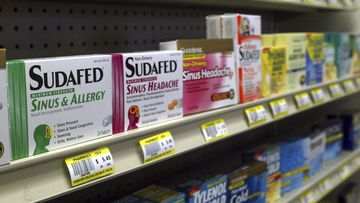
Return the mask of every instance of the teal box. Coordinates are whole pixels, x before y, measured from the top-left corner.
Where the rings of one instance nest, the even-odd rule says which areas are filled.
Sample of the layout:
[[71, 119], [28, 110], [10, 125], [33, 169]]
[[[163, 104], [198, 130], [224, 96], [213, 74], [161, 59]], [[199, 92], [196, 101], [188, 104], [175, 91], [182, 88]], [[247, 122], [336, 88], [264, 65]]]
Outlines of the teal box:
[[216, 202], [225, 203], [227, 199], [228, 177], [229, 176], [222, 174], [219, 175], [199, 178], [185, 183], [177, 186], [177, 190], [185, 193], [186, 197], [186, 203], [207, 203]]
[[350, 35], [349, 33], [341, 32], [327, 32], [329, 33], [325, 33], [325, 42], [329, 42], [334, 44], [335, 46], [335, 63], [337, 68], [337, 72], [338, 78], [343, 78], [350, 75], [351, 73], [351, 54], [350, 39]]
[[281, 184], [281, 193], [282, 195], [295, 189], [303, 185], [305, 179], [308, 175], [309, 165], [310, 141], [309, 137], [304, 137], [300, 138], [295, 138], [288, 141], [280, 144], [280, 171], [282, 175]]

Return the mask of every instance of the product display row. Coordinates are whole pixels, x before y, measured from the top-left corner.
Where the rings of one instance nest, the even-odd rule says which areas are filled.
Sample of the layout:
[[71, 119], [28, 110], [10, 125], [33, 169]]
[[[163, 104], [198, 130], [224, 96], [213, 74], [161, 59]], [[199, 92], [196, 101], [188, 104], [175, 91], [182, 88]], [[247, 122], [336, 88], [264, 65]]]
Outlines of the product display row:
[[[179, 40], [159, 44], [161, 51], [61, 57], [37, 59], [13, 60], [7, 61], [5, 70], [5, 51], [1, 52], [2, 61], [1, 76], [1, 90], [2, 98], [2, 121], [8, 128], [3, 128], [2, 138], [3, 150], [2, 163], [50, 151], [97, 138], [139, 128], [167, 120], [231, 105], [248, 102], [278, 94], [297, 91], [303, 87], [339, 79], [358, 74], [360, 67], [360, 35], [351, 35], [347, 33], [286, 33], [261, 35], [261, 16], [236, 14], [207, 16], [207, 34], [209, 39]], [[231, 38], [229, 39], [210, 39], [212, 38]]]
[[309, 132], [307, 136], [291, 138], [286, 141], [278, 143], [271, 143], [260, 146], [242, 153], [243, 161], [242, 165], [223, 166], [222, 171], [218, 174], [211, 174], [203, 175], [199, 178], [185, 182], [180, 182], [176, 185], [150, 186], [114, 202], [222, 202], [254, 202], [259, 203], [264, 202], [276, 202], [284, 195], [300, 187], [310, 179], [316, 177], [323, 167], [323, 163], [327, 161], [336, 160], [341, 154], [343, 150], [356, 150], [360, 140], [360, 113], [356, 111], [352, 111], [352, 113], [346, 112], [331, 114], [321, 123], [316, 124]]

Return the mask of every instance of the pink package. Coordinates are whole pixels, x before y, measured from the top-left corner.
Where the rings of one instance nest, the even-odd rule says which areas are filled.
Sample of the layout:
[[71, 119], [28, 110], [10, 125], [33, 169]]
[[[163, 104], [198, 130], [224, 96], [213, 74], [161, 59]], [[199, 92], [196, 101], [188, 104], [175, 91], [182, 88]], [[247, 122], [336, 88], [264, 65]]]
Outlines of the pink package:
[[185, 115], [196, 113], [218, 108], [236, 104], [238, 104], [236, 75], [232, 40], [224, 39], [217, 39], [207, 40], [178, 40], [170, 42], [164, 42], [160, 44], [160, 49], [174, 49], [183, 51], [183, 79], [184, 83], [183, 98], [183, 110]]
[[183, 115], [182, 103], [183, 95], [182, 96], [183, 89], [182, 74], [183, 70], [182, 59], [182, 53], [179, 51], [156, 51], [152, 52], [144, 52], [117, 54], [112, 54], [113, 72], [113, 132], [118, 133], [157, 123], [169, 119], [177, 118]]

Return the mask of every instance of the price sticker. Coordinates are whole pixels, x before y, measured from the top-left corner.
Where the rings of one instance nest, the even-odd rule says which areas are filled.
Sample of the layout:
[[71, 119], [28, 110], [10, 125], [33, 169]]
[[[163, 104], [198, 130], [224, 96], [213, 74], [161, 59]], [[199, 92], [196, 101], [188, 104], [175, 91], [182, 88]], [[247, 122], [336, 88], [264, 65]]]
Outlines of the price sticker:
[[285, 116], [289, 113], [289, 106], [286, 100], [286, 99], [283, 98], [281, 99], [270, 102], [270, 105], [273, 115], [274, 118], [277, 118]]
[[175, 153], [175, 143], [173, 138], [170, 132], [168, 131], [163, 133], [138, 141], [142, 149], [144, 159], [144, 163], [146, 163], [160, 159], [171, 155]]
[[315, 0], [303, 0], [304, 5], [305, 4], [309, 4], [311, 5], [315, 4]]
[[328, 3], [329, 7], [336, 7], [340, 6], [340, 4], [338, 0], [328, 0]]
[[317, 104], [323, 103], [325, 100], [324, 92], [323, 89], [319, 88], [317, 89], [311, 90], [311, 93], [314, 103]]
[[320, 183], [320, 188], [323, 193], [325, 193], [329, 191], [330, 189], [331, 191], [332, 185], [330, 179], [327, 179], [327, 178]]
[[223, 118], [221, 118], [210, 122], [202, 124], [201, 127], [202, 132], [204, 137], [207, 142], [210, 141], [229, 135], [229, 131], [228, 130], [225, 122]]
[[332, 97], [335, 98], [343, 95], [344, 94], [343, 90], [339, 84], [337, 83], [335, 84], [331, 84], [329, 87]]
[[65, 162], [69, 171], [71, 180], [71, 185], [76, 186], [90, 181], [110, 174], [115, 171], [114, 166], [114, 162], [110, 150], [106, 147], [99, 149], [85, 153], [81, 154], [65, 159]]
[[314, 193], [312, 191], [308, 191], [310, 192], [307, 192], [303, 195], [301, 197], [301, 202], [304, 203], [314, 203], [316, 202], [316, 198]]
[[252, 107], [245, 110], [245, 113], [247, 117], [248, 123], [250, 127], [258, 125], [266, 122], [267, 118], [266, 119], [267, 113], [263, 105], [257, 105], [259, 106]]
[[359, 89], [360, 87], [360, 77], [359, 77], [355, 79], [356, 84]]
[[350, 93], [356, 91], [356, 88], [354, 82], [351, 80], [345, 80], [343, 84], [347, 93]]
[[341, 179], [346, 179], [349, 175], [350, 177], [351, 172], [349, 166], [343, 166], [339, 171], [339, 176], [340, 174]]
[[312, 103], [311, 104], [311, 100], [308, 94], [308, 93], [305, 92], [305, 93], [296, 94], [295, 97], [296, 103], [299, 110], [301, 110], [311, 107]]

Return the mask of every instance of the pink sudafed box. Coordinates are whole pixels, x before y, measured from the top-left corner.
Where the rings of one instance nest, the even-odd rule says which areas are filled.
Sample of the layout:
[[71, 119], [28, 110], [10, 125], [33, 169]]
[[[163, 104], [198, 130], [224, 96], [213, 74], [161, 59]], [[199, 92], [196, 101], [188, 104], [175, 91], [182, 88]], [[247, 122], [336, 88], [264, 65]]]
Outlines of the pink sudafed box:
[[112, 54], [113, 72], [113, 130], [114, 134], [130, 130], [149, 125], [170, 119], [182, 117], [183, 113], [182, 104], [183, 94], [183, 83], [182, 78], [183, 70], [182, 51], [155, 51], [153, 52], [141, 52], [117, 54]]
[[183, 98], [183, 107], [184, 115], [192, 114], [226, 106], [233, 105], [238, 103], [236, 73], [233, 49], [233, 43], [231, 39], [213, 39], [209, 40], [203, 39], [193, 39], [191, 40], [179, 40], [167, 42], [162, 42], [160, 45], [160, 49], [165, 50], [181, 50], [183, 53], [183, 79], [184, 83]]

